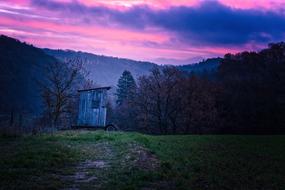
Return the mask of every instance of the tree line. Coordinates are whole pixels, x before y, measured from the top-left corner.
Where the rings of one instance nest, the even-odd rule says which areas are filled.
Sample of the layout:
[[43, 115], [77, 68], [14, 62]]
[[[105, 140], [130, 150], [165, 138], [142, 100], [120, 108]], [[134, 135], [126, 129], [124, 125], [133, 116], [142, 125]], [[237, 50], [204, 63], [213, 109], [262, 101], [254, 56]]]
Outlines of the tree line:
[[172, 66], [160, 67], [156, 67], [151, 70], [151, 74], [139, 77], [136, 82], [129, 71], [124, 72], [118, 82], [117, 97], [117, 103], [112, 113], [111, 120], [116, 123], [122, 128], [126, 130], [132, 130], [158, 134], [174, 134], [187, 133], [202, 134], [206, 133], [261, 134], [276, 134], [285, 132], [285, 43], [277, 43], [275, 44], [269, 44], [268, 48], [258, 52], [244, 52], [236, 54], [226, 54], [219, 65], [218, 70], [209, 78], [207, 74], [203, 75], [199, 74], [183, 72]]
[[[124, 71], [118, 82], [115, 102], [108, 102], [108, 123], [117, 124], [120, 129], [155, 134], [208, 134], [212, 133], [225, 134], [278, 134], [285, 133], [285, 43], [269, 44], [268, 48], [258, 52], [243, 52], [235, 54], [226, 54], [219, 65], [217, 70], [211, 71], [213, 73], [201, 72], [197, 73], [184, 71], [172, 66], [156, 66], [148, 74], [135, 79], [129, 71]], [[14, 110], [10, 111], [8, 104], [2, 104], [3, 109], [7, 109], [7, 119], [1, 119], [1, 125], [13, 130], [18, 128], [27, 129], [26, 125], [36, 132], [48, 129], [55, 129], [68, 128], [76, 123], [78, 106], [78, 89], [87, 89], [96, 86], [92, 81], [86, 79], [89, 72], [84, 69], [84, 60], [75, 59], [64, 62], [51, 60], [41, 68], [41, 76], [35, 79], [41, 96], [43, 109], [36, 117], [30, 117], [28, 122], [24, 122], [28, 116], [21, 114], [16, 115]], [[3, 100], [8, 96], [1, 96], [1, 102], [9, 102]]]

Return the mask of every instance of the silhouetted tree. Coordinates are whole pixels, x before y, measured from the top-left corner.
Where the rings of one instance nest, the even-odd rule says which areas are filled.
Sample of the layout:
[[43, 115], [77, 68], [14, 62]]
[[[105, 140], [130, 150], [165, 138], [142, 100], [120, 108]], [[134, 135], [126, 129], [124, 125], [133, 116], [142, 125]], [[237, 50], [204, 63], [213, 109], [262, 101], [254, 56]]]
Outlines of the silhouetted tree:
[[229, 54], [225, 55], [224, 59], [219, 69], [219, 79], [223, 85], [223, 104], [226, 111], [225, 117], [228, 127], [228, 131], [240, 133], [275, 133], [284, 132], [285, 96], [285, 92], [284, 88], [285, 84], [285, 47], [284, 43], [278, 43], [276, 44], [270, 44], [268, 49], [263, 50], [260, 52], [243, 52], [235, 55]]
[[56, 62], [47, 65], [46, 70], [47, 68], [46, 83], [39, 82], [42, 90], [42, 97], [44, 101], [45, 109], [45, 113], [48, 117], [47, 119], [51, 122], [51, 126], [56, 128], [59, 127], [59, 123], [64, 121], [66, 119], [70, 121], [74, 111], [76, 110], [75, 106], [76, 102], [76, 92], [78, 89], [80, 84], [80, 80], [84, 79], [80, 73], [82, 66], [82, 61], [78, 59], [74, 59], [67, 62], [68, 63]]
[[218, 90], [219, 90], [218, 86], [213, 82], [206, 79], [202, 78], [193, 75], [186, 78], [181, 85], [183, 86], [183, 94], [182, 101], [183, 109], [181, 109], [182, 114], [183, 112], [182, 123], [184, 132], [189, 133], [201, 133], [216, 132], [217, 122], [219, 118], [219, 113], [217, 103]]
[[217, 105], [218, 85], [211, 81], [183, 73], [174, 67], [165, 67], [161, 69], [157, 67], [150, 72], [152, 73], [148, 76], [143, 76], [139, 78], [138, 88], [135, 105], [137, 113], [138, 124], [142, 130], [153, 133], [169, 134], [170, 133], [174, 134], [179, 133], [203, 133], [216, 131], [215, 130], [219, 116]]
[[123, 103], [123, 102], [127, 101], [128, 102], [133, 101], [134, 97], [135, 97], [136, 89], [137, 88], [136, 83], [130, 71], [125, 70], [122, 74], [118, 81], [117, 88], [116, 97], [117, 95], [117, 101], [116, 101], [118, 105], [122, 105]]
[[179, 88], [179, 82], [182, 73], [173, 67], [164, 67], [161, 71], [158, 67], [154, 67], [149, 76], [144, 76], [139, 78], [139, 82], [138, 91], [136, 102], [137, 110], [137, 116], [141, 124], [143, 129], [148, 131], [155, 132], [163, 133], [165, 134], [170, 132], [171, 129], [175, 133], [177, 129], [177, 120], [180, 108], [181, 108], [181, 103], [180, 99], [181, 91]]
[[118, 81], [116, 96], [117, 96], [117, 100], [116, 101], [117, 105], [115, 109], [116, 114], [115, 115], [115, 121], [119, 126], [121, 129], [128, 130], [135, 130], [136, 126], [135, 121], [135, 112], [133, 104], [134, 104], [134, 99], [136, 94], [137, 86], [135, 81], [131, 73], [130, 72], [125, 70], [122, 74]]

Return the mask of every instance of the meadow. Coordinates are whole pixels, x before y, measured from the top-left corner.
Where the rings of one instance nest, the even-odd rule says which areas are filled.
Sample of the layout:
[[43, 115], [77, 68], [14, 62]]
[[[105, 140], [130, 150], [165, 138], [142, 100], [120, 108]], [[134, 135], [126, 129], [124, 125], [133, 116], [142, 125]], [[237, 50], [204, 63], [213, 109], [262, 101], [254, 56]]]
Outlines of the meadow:
[[57, 132], [53, 134], [43, 134], [34, 136], [12, 137], [0, 137], [0, 189], [81, 189], [85, 190], [93, 189], [203, 189], [285, 189], [285, 136], [260, 136], [238, 135], [172, 135], [156, 136], [127, 132], [82, 131], [83, 130]]

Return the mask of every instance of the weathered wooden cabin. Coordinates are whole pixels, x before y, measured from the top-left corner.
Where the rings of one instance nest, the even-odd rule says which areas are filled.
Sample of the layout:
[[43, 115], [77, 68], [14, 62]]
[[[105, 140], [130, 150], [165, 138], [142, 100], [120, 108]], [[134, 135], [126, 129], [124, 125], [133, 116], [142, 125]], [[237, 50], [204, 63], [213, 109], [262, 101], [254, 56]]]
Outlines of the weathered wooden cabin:
[[106, 106], [107, 102], [107, 92], [112, 87], [102, 87], [98, 88], [95, 88], [83, 90], [79, 90], [78, 92], [80, 93], [79, 108], [78, 118], [77, 125], [80, 127], [105, 127], [106, 125], [106, 116], [107, 110]]

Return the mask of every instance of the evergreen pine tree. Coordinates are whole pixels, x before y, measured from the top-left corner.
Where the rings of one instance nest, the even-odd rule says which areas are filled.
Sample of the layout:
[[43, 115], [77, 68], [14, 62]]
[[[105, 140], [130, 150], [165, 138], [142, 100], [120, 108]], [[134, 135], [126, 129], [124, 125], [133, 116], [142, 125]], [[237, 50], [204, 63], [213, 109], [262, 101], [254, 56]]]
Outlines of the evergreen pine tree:
[[118, 81], [117, 88], [117, 93], [116, 91], [117, 99], [117, 104], [120, 105], [124, 102], [131, 102], [134, 98], [136, 91], [136, 87], [137, 89], [136, 83], [130, 71], [125, 70], [122, 74]]

